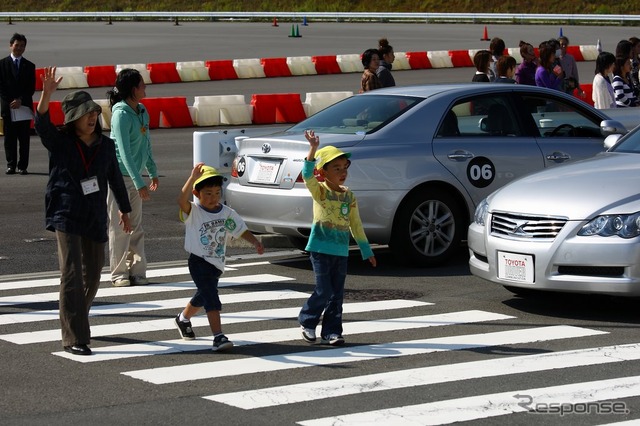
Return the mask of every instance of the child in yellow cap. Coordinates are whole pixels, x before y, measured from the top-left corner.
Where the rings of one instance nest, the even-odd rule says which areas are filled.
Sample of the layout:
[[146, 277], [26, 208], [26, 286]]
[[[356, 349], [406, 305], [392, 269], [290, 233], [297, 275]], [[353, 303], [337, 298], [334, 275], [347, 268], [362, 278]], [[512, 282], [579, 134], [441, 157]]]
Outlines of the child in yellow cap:
[[[302, 170], [302, 176], [313, 198], [313, 220], [311, 232], [306, 249], [309, 253], [316, 279], [315, 290], [301, 309], [298, 319], [302, 329], [302, 336], [304, 340], [311, 343], [316, 341], [316, 329], [322, 314], [321, 343], [335, 346], [344, 344], [342, 321], [342, 309], [347, 266], [350, 235], [354, 238], [360, 249], [363, 259], [367, 260], [375, 267], [376, 261], [363, 229], [355, 196], [344, 184], [350, 164], [350, 153], [346, 153], [333, 146], [326, 146], [318, 150], [319, 137], [311, 130], [304, 133], [311, 146]], [[322, 182], [314, 175], [314, 168], [317, 170]]]
[[[221, 304], [218, 292], [218, 281], [225, 269], [225, 254], [228, 237], [242, 238], [254, 245], [258, 254], [264, 254], [264, 249], [260, 241], [250, 232], [242, 219], [234, 210], [220, 202], [222, 195], [223, 177], [212, 167], [197, 163], [193, 169], [189, 178], [184, 185], [178, 201], [181, 219], [185, 224], [185, 250], [189, 252], [188, 266], [192, 278], [197, 288], [196, 293], [181, 313], [174, 320], [182, 338], [186, 340], [196, 339], [189, 319], [204, 307], [214, 337], [212, 351], [218, 351], [233, 348], [233, 343], [222, 333], [220, 316]], [[191, 202], [189, 198], [192, 194], [198, 199], [198, 203]]]

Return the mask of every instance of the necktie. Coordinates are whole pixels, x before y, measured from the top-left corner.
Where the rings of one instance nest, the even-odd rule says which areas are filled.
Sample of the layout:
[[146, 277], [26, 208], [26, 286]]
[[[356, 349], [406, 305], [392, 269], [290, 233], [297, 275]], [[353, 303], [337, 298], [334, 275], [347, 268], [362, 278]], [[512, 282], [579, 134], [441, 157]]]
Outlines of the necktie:
[[19, 61], [16, 57], [16, 59], [14, 59], [15, 71], [17, 75], [19, 72]]

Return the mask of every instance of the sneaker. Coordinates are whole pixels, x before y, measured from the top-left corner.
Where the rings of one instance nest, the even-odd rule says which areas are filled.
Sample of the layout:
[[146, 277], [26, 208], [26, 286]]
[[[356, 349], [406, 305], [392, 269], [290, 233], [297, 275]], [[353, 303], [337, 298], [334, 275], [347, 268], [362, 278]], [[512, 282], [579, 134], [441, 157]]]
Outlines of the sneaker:
[[302, 338], [307, 342], [312, 343], [316, 341], [316, 334], [315, 329], [311, 328], [307, 328], [303, 326], [301, 326], [301, 330]]
[[327, 344], [333, 346], [339, 346], [344, 344], [345, 342], [343, 336], [334, 333], [327, 336], [323, 336], [321, 342], [323, 344]]
[[185, 340], [195, 340], [195, 334], [192, 329], [192, 325], [190, 321], [186, 322], [180, 320], [180, 315], [177, 315], [175, 319], [175, 323], [180, 333], [181, 338]]
[[220, 335], [216, 337], [215, 337], [213, 342], [212, 351], [222, 351], [230, 349], [234, 346], [232, 341], [228, 340], [228, 338], [224, 335]]
[[118, 279], [112, 281], [112, 285], [115, 287], [124, 287], [131, 286], [131, 281], [128, 279]]
[[149, 280], [145, 277], [141, 276], [131, 276], [130, 279], [132, 285], [137, 285], [135, 286], [143, 285], [147, 285], [149, 284]]

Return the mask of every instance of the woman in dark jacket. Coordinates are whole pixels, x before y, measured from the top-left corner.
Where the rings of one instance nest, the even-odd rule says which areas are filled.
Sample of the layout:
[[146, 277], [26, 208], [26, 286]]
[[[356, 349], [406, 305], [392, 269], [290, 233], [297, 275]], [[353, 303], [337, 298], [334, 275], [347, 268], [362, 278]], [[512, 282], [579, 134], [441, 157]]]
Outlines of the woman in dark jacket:
[[61, 274], [59, 308], [63, 347], [67, 352], [78, 355], [91, 355], [88, 345], [90, 341], [89, 311], [100, 284], [100, 276], [104, 263], [104, 255], [108, 222], [106, 198], [108, 186], [116, 193], [120, 213], [120, 220], [124, 230], [130, 230], [128, 214], [131, 210], [123, 178], [117, 163], [114, 142], [102, 134], [98, 118], [102, 108], [93, 101], [88, 93], [83, 91], [72, 92], [63, 98], [64, 126], [59, 130], [50, 122], [49, 111], [50, 99], [63, 77], [55, 78], [55, 67], [46, 67], [42, 78], [43, 87], [35, 121], [35, 128], [49, 154], [49, 178], [45, 200], [46, 206], [46, 228], [56, 233]]
[[379, 40], [379, 51], [380, 63], [376, 73], [380, 82], [383, 87], [392, 87], [396, 85], [395, 80], [391, 72], [393, 63], [395, 59], [393, 47], [389, 45], [388, 41], [385, 37]]

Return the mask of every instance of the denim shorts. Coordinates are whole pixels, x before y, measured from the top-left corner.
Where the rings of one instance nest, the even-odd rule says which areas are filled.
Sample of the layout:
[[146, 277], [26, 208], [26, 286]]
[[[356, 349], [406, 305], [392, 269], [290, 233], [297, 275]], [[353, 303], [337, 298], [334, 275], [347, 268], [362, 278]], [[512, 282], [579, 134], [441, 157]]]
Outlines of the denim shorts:
[[213, 311], [220, 311], [222, 307], [218, 293], [218, 284], [219, 278], [223, 273], [213, 265], [202, 258], [191, 253], [188, 260], [188, 265], [191, 276], [197, 288], [197, 290], [190, 302], [193, 307], [204, 307], [206, 312]]

